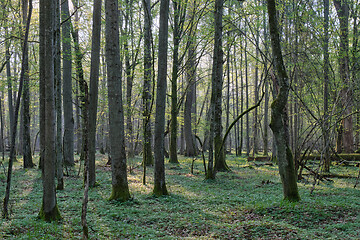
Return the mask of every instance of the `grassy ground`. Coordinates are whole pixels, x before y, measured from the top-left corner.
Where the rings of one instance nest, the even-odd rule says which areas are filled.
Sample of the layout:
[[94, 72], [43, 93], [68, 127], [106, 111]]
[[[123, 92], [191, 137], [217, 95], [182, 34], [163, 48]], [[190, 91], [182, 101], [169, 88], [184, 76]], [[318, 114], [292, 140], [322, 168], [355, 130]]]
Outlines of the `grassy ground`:
[[[190, 174], [191, 158], [180, 158], [180, 166], [166, 163], [166, 179], [170, 197], [152, 198], [152, 168], [148, 169], [147, 185], [142, 185], [142, 168], [135, 168], [128, 176], [133, 200], [125, 203], [121, 203], [107, 200], [111, 190], [111, 171], [103, 155], [97, 157], [97, 180], [100, 185], [89, 192], [88, 221], [91, 239], [360, 239], [360, 188], [353, 189], [355, 179], [336, 179], [319, 183], [311, 195], [312, 179], [299, 183], [299, 188], [302, 199], [300, 203], [294, 204], [282, 201], [282, 189], [276, 166], [250, 166], [244, 158], [228, 157], [228, 163], [233, 172], [228, 173], [218, 173], [215, 181], [205, 182], [201, 158], [195, 161], [194, 174]], [[12, 188], [10, 206], [11, 220], [1, 220], [0, 239], [81, 239], [81, 225], [82, 177], [73, 176], [65, 178], [65, 190], [57, 192], [57, 200], [63, 219], [60, 223], [48, 223], [37, 219], [42, 199], [41, 173], [38, 169], [23, 170], [19, 161], [15, 166]], [[332, 171], [342, 174], [357, 175], [358, 167], [337, 167]], [[5, 187], [4, 172], [0, 172], [0, 195], [4, 196]], [[129, 165], [135, 166], [140, 163], [141, 158], [129, 160]]]

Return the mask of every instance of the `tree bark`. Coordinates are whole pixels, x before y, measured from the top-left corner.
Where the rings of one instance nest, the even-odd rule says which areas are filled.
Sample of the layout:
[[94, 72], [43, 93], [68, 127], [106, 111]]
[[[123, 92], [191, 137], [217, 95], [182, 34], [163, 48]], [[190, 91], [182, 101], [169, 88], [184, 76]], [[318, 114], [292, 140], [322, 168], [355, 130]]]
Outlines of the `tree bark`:
[[114, 200], [127, 201], [130, 197], [127, 178], [127, 170], [125, 146], [124, 127], [124, 117], [122, 97], [122, 87], [121, 70], [119, 73], [120, 66], [121, 64], [119, 50], [120, 50], [119, 43], [119, 25], [118, 0], [105, 0], [106, 26], [105, 30], [106, 42], [107, 75], [108, 85], [109, 122], [110, 147], [112, 174], [112, 192], [109, 200]]
[[336, 9], [340, 24], [340, 46], [339, 50], [340, 54], [339, 59], [339, 64], [340, 78], [344, 85], [341, 91], [341, 108], [344, 109], [343, 116], [347, 116], [342, 121], [342, 126], [343, 130], [342, 133], [344, 152], [349, 153], [353, 152], [354, 143], [353, 138], [353, 124], [351, 112], [352, 112], [353, 100], [352, 94], [353, 94], [350, 80], [349, 61], [349, 31], [348, 27], [349, 21], [349, 4], [348, 0], [334, 0], [334, 4]]
[[151, 142], [152, 142], [151, 123], [151, 111], [152, 91], [153, 67], [151, 45], [151, 27], [152, 23], [151, 10], [151, 0], [143, 0], [144, 10], [144, 72], [144, 79], [142, 96], [143, 106], [143, 153], [144, 175], [145, 177], [146, 166], [154, 164]]
[[63, 154], [62, 150], [63, 145], [62, 136], [62, 98], [61, 89], [62, 91], [61, 85], [62, 81], [61, 80], [61, 49], [60, 44], [61, 46], [60, 31], [60, 2], [56, 0], [55, 7], [55, 23], [54, 43], [55, 52], [54, 59], [54, 68], [55, 90], [55, 97], [56, 119], [56, 169], [57, 185], [56, 190], [64, 190], [63, 171]]
[[330, 125], [329, 118], [328, 108], [329, 92], [329, 69], [330, 65], [329, 58], [329, 6], [329, 0], [324, 0], [324, 46], [323, 50], [324, 58], [324, 91], [324, 103], [323, 107], [324, 109], [323, 122], [323, 126], [322, 128], [323, 132], [324, 150], [325, 154], [325, 158], [323, 168], [323, 172], [330, 172], [330, 165], [331, 161], [330, 158], [330, 154], [329, 123]]
[[44, 153], [42, 177], [43, 181], [43, 200], [41, 209], [39, 215], [40, 218], [47, 221], [59, 220], [61, 217], [57, 206], [55, 186], [55, 115], [54, 92], [54, 27], [55, 5], [54, 1], [47, 1], [41, 0], [39, 6], [40, 4], [40, 48], [42, 49], [40, 52], [40, 81], [44, 84], [45, 94], [40, 97], [45, 99], [39, 103], [45, 104], [40, 106], [42, 107], [45, 114], [43, 123], [45, 124], [44, 128], [44, 132], [40, 132], [44, 135]]
[[69, 4], [68, 0], [64, 0], [61, 4], [61, 20], [63, 21], [62, 26], [62, 41], [63, 63], [63, 99], [64, 121], [63, 152], [64, 162], [66, 166], [74, 166], [74, 121], [73, 116], [72, 93], [72, 61], [71, 38], [71, 20], [69, 12]]
[[[29, 71], [28, 50], [28, 46], [23, 54], [23, 55], [24, 75], [23, 98], [22, 104], [23, 110], [23, 151], [22, 149], [23, 155], [23, 162], [24, 168], [32, 168], [34, 165], [32, 159], [31, 149], [30, 130], [30, 103], [29, 80]], [[26, 28], [28, 13], [28, 0], [22, 0], [23, 16], [23, 20], [24, 28]]]
[[197, 26], [194, 21], [196, 9], [196, 0], [190, 0], [190, 10], [188, 16], [191, 25], [189, 30], [187, 46], [188, 52], [188, 59], [186, 69], [187, 67], [186, 75], [188, 87], [186, 94], [186, 97], [184, 109], [184, 134], [186, 145], [185, 155], [191, 157], [197, 155], [197, 151], [195, 135], [193, 131], [193, 118], [192, 113], [196, 110], [195, 106], [196, 92], [196, 30]]
[[154, 176], [154, 186], [153, 193], [155, 196], [168, 195], [165, 179], [164, 152], [164, 140], [165, 118], [166, 93], [167, 83], [167, 58], [168, 36], [168, 26], [169, 4], [169, 0], [161, 0], [160, 7], [160, 16], [159, 39], [158, 62], [158, 71], [157, 88], [156, 105], [155, 128], [155, 133], [154, 131], [155, 139], [155, 144], [156, 148], [154, 150], [155, 163]]
[[280, 43], [280, 38], [275, 0], [268, 0], [268, 7], [269, 25], [272, 49], [274, 61], [274, 67], [276, 71], [280, 87], [277, 97], [274, 100], [271, 106], [272, 113], [270, 126], [274, 134], [277, 148], [277, 155], [279, 167], [279, 171], [283, 187], [284, 199], [295, 202], [300, 200], [296, 180], [297, 180], [292, 153], [289, 144], [289, 130], [284, 122], [288, 122], [288, 117], [286, 113], [286, 106], [290, 87], [288, 78], [283, 61]]
[[90, 78], [90, 85], [89, 108], [89, 144], [88, 148], [89, 152], [89, 162], [88, 167], [89, 177], [88, 179], [90, 187], [94, 187], [96, 183], [95, 164], [96, 142], [96, 125], [97, 115], [99, 75], [100, 55], [101, 26], [101, 12], [102, 0], [94, 0], [92, 35], [91, 59]]

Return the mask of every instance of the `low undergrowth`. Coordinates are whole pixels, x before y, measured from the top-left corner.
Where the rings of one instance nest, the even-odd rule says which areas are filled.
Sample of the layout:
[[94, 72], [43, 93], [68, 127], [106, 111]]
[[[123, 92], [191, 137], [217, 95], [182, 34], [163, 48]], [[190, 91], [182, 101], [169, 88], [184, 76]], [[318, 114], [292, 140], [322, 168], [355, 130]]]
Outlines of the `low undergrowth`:
[[[97, 181], [99, 186], [89, 190], [88, 222], [91, 239], [360, 239], [360, 188], [353, 189], [355, 178], [337, 179], [320, 181], [311, 195], [309, 190], [313, 187], [311, 177], [306, 181], [298, 182], [301, 199], [299, 203], [282, 202], [282, 189], [276, 166], [272, 166], [249, 163], [243, 158], [228, 155], [227, 160], [232, 172], [219, 172], [215, 181], [204, 181], [203, 165], [200, 158], [195, 160], [193, 174], [190, 173], [192, 158], [179, 157], [180, 165], [166, 164], [166, 179], [169, 196], [156, 198], [152, 196], [153, 168], [148, 168], [147, 185], [142, 185], [141, 157], [129, 160], [130, 171], [128, 177], [132, 200], [124, 203], [107, 200], [111, 193], [111, 170], [104, 155], [97, 155]], [[15, 163], [10, 205], [10, 220], [1, 220], [0, 239], [81, 239], [81, 207], [83, 187], [82, 175], [77, 177], [78, 163], [70, 176], [65, 177], [65, 190], [57, 191], [57, 201], [63, 220], [57, 223], [48, 223], [37, 219], [42, 199], [41, 171], [35, 168], [27, 170], [22, 169], [20, 161]], [[333, 167], [334, 172], [343, 172], [356, 177], [359, 168], [349, 166], [345, 167]], [[0, 194], [4, 197], [5, 179], [3, 171], [0, 175]]]

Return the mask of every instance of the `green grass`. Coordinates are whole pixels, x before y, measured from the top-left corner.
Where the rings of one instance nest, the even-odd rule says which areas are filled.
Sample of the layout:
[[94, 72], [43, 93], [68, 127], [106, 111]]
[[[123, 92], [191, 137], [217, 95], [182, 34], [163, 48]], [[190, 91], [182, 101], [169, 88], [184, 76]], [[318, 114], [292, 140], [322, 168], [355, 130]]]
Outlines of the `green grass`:
[[[107, 160], [102, 154], [97, 156], [97, 180], [99, 186], [89, 190], [88, 222], [91, 239], [360, 239], [360, 190], [353, 188], [355, 182], [354, 178], [320, 182], [311, 195], [312, 179], [298, 183], [302, 201], [295, 204], [282, 201], [282, 189], [276, 166], [249, 166], [245, 159], [229, 155], [227, 161], [233, 172], [225, 173], [218, 173], [215, 181], [205, 182], [202, 161], [199, 157], [195, 162], [194, 174], [190, 174], [192, 158], [179, 157], [180, 165], [166, 164], [166, 180], [170, 196], [157, 198], [152, 197], [153, 168], [148, 168], [147, 185], [142, 184], [142, 167], [135, 167], [128, 175], [130, 189], [133, 200], [123, 203], [107, 200], [111, 193], [111, 168], [105, 165]], [[57, 192], [57, 202], [63, 218], [60, 223], [49, 223], [36, 219], [41, 207], [42, 193], [41, 172], [36, 169], [24, 170], [20, 161], [15, 164], [10, 203], [10, 220], [1, 220], [0, 239], [81, 239], [82, 232], [81, 223], [81, 205], [83, 193], [83, 179], [75, 175], [65, 178], [65, 190]], [[357, 175], [358, 168], [336, 166], [331, 171], [341, 174]], [[5, 181], [3, 170], [0, 175], [0, 194], [4, 197]], [[141, 158], [131, 159], [131, 166], [140, 165]], [[80, 166], [76, 165], [76, 173]]]

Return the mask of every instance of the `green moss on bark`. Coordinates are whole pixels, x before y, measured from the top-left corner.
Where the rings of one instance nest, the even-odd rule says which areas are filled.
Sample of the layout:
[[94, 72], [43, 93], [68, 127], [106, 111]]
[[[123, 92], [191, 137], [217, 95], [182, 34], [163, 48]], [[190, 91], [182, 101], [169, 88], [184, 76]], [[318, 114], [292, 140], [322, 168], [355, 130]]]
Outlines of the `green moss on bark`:
[[115, 186], [113, 184], [112, 188], [112, 192], [110, 198], [109, 196], [109, 200], [115, 200], [119, 201], [124, 202], [130, 199], [131, 197], [131, 196], [128, 189], [123, 189], [125, 188], [119, 185]]
[[38, 218], [43, 220], [47, 222], [58, 221], [62, 219], [60, 212], [58, 208], [57, 203], [54, 208], [49, 212], [45, 212], [42, 206], [38, 216]]

